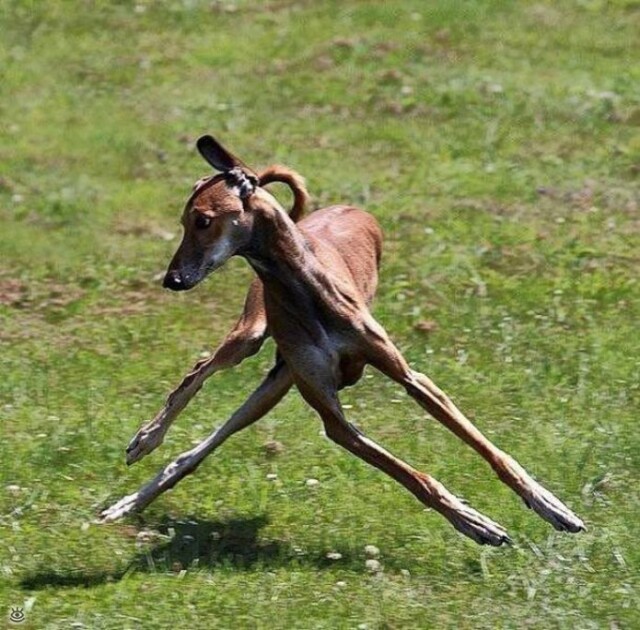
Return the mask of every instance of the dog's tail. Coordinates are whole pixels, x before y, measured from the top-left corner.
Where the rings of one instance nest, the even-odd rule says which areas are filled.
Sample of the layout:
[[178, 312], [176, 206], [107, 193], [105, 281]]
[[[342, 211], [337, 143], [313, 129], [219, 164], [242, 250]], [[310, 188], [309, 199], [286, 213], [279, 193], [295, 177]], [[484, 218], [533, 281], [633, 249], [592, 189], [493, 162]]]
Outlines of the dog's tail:
[[293, 205], [290, 211], [290, 216], [294, 222], [298, 222], [302, 217], [305, 211], [309, 198], [304, 179], [296, 172], [286, 167], [279, 165], [273, 165], [268, 167], [259, 174], [259, 186], [265, 186], [274, 182], [280, 182], [286, 184], [291, 190], [293, 194]]

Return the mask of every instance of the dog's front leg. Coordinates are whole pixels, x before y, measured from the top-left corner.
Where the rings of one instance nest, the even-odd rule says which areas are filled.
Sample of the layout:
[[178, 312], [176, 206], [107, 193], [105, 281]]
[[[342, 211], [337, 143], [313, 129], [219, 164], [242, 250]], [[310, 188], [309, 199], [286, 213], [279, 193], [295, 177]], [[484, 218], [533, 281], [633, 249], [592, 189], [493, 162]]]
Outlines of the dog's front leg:
[[242, 316], [229, 334], [211, 357], [197, 362], [191, 372], [185, 376], [179, 386], [170, 393], [163, 407], [151, 421], [140, 429], [130, 442], [126, 450], [126, 461], [129, 466], [138, 461], [161, 445], [165, 435], [172, 423], [204, 384], [205, 380], [216, 372], [236, 365], [259, 351], [267, 335], [262, 293], [262, 286], [259, 280], [255, 280], [250, 287]]
[[166, 467], [152, 480], [135, 493], [125, 497], [101, 513], [101, 522], [113, 521], [133, 512], [140, 512], [156, 498], [177, 484], [182, 478], [194, 472], [203, 460], [233, 434], [249, 426], [264, 416], [280, 401], [290, 388], [292, 384], [290, 373], [284, 362], [279, 361], [264, 381], [238, 410], [230, 417], [228, 421], [197, 446], [183, 453], [179, 457]]

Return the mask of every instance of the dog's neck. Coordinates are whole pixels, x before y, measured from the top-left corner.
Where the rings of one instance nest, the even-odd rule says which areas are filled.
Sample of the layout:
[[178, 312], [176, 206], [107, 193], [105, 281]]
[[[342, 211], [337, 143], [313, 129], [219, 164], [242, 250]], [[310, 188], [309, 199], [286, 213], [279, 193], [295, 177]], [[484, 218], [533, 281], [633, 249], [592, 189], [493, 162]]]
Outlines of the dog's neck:
[[312, 242], [306, 237], [276, 200], [265, 191], [260, 190], [251, 201], [254, 205], [253, 211], [255, 215], [253, 224], [252, 237], [249, 244], [242, 253], [265, 284], [270, 285], [274, 283], [289, 285], [294, 278], [302, 278], [318, 264], [314, 255]]
[[242, 254], [249, 262], [263, 283], [265, 291], [265, 302], [278, 304], [286, 311], [289, 318], [299, 315], [298, 319], [305, 319], [319, 308], [336, 314], [341, 313], [347, 317], [361, 306], [361, 300], [350, 290], [351, 284], [338, 275], [329, 273], [319, 256], [322, 243], [300, 229], [278, 203], [274, 198], [272, 203], [261, 205], [254, 218], [253, 235], [250, 244]]

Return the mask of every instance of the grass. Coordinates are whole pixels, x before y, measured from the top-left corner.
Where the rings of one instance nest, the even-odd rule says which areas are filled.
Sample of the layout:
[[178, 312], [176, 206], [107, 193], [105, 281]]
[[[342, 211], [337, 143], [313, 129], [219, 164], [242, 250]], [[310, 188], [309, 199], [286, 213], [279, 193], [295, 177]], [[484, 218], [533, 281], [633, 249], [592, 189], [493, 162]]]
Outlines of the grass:
[[[639, 298], [640, 46], [640, 5], [633, 0], [554, 2], [219, 2], [180, 0], [164, 2], [2, 1], [0, 60], [0, 237], [1, 399], [0, 606], [24, 606], [28, 628], [440, 628], [633, 628], [639, 625], [640, 448], [636, 438], [640, 377]], [[173, 427], [163, 448], [129, 470], [124, 466], [124, 447], [139, 425], [153, 415], [183, 372], [222, 337], [239, 311], [250, 272], [239, 260], [187, 295], [167, 295], [157, 281], [177, 243], [179, 212], [193, 181], [208, 171], [193, 149], [194, 138], [211, 131], [252, 165], [285, 162], [306, 175], [316, 206], [347, 200], [369, 208], [386, 230], [385, 258], [376, 313], [413, 365], [430, 374], [489, 435], [577, 511], [588, 522], [588, 532], [575, 537], [556, 533], [503, 487], [481, 460], [423, 414], [397, 387], [373, 373], [342, 396], [351, 418], [391, 450], [437, 478], [508, 528], [516, 544], [507, 549], [477, 548], [386, 477], [348, 456], [321, 436], [319, 421], [293, 392], [272, 414], [225, 446], [197, 472], [135, 519], [109, 526], [94, 525], [97, 510], [139, 485], [227, 417], [257, 383], [272, 361], [273, 345], [234, 371], [216, 375]], [[367, 570], [365, 545], [378, 546], [382, 571]], [[264, 444], [281, 441], [283, 452], [270, 457]]]

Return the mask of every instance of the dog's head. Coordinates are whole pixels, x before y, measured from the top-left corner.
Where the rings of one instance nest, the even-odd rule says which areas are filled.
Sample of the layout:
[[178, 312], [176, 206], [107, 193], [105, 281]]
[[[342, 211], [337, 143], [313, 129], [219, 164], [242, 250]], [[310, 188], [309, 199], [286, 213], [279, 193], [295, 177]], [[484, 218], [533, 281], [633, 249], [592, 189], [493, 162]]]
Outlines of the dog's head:
[[198, 181], [185, 207], [181, 220], [184, 231], [183, 238], [169, 266], [162, 285], [172, 290], [188, 290], [201, 281], [209, 273], [220, 267], [232, 256], [242, 251], [251, 238], [253, 217], [248, 203], [260, 183], [256, 174], [212, 137], [207, 135], [197, 140], [197, 148], [202, 156], [218, 173]]

